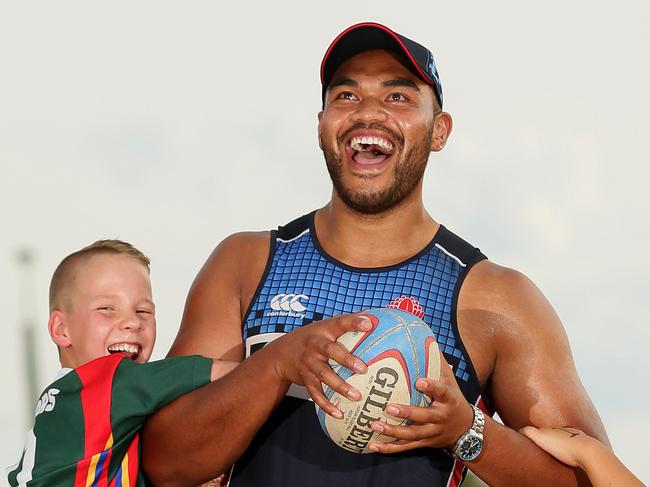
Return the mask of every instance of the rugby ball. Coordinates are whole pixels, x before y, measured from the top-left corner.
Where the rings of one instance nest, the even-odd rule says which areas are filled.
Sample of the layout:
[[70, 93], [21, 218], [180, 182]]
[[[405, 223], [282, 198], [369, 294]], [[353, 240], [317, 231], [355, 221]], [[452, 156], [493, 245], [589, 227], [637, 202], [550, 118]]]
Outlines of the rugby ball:
[[340, 447], [355, 453], [371, 453], [368, 449], [369, 441], [384, 442], [394, 441], [392, 437], [376, 433], [371, 428], [372, 422], [377, 420], [396, 425], [409, 424], [407, 420], [391, 416], [384, 411], [389, 403], [408, 404], [418, 406], [428, 406], [431, 400], [414, 387], [418, 377], [440, 378], [440, 356], [435, 337], [427, 324], [413, 314], [398, 309], [378, 308], [362, 313], [372, 321], [372, 329], [366, 332], [356, 331], [344, 333], [337, 341], [367, 364], [368, 371], [364, 374], [355, 374], [349, 369], [331, 360], [329, 365], [341, 378], [361, 392], [360, 401], [353, 401], [339, 394], [323, 383], [323, 390], [326, 397], [342, 411], [343, 419], [337, 419], [327, 414], [316, 405], [318, 419], [325, 434]]

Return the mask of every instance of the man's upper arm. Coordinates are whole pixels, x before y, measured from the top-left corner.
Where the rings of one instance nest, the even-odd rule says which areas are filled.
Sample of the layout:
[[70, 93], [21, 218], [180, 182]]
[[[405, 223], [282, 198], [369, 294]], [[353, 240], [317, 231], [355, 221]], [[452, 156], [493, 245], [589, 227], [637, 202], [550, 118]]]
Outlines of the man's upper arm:
[[566, 334], [559, 318], [539, 289], [525, 276], [518, 272], [491, 264], [484, 267], [483, 291], [489, 285], [481, 307], [487, 311], [485, 315], [494, 328], [495, 359], [489, 385], [489, 396], [499, 415], [506, 425], [517, 430], [526, 425], [545, 426], [572, 426], [583, 430], [607, 443], [607, 437], [602, 423], [577, 374]]
[[232, 235], [220, 243], [210, 256], [198, 274], [188, 294], [180, 329], [168, 355], [198, 354], [214, 358], [241, 361], [244, 357], [244, 353], [241, 327], [243, 314], [265, 268], [269, 250], [269, 232], [246, 232]]

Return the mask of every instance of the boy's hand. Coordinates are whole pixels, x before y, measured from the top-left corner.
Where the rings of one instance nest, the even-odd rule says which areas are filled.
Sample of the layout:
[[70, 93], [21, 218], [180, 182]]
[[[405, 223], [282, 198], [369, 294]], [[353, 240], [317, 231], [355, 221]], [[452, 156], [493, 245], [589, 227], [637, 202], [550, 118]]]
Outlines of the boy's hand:
[[519, 431], [534, 442], [540, 447], [559, 460], [568, 465], [574, 467], [581, 467], [581, 460], [586, 452], [596, 440], [588, 436], [583, 431], [568, 427], [538, 428], [531, 426], [526, 426]]
[[306, 387], [312, 399], [327, 413], [337, 418], [343, 418], [340, 410], [329, 402], [323, 393], [322, 383], [353, 400], [358, 400], [361, 396], [358, 390], [347, 384], [333, 371], [328, 362], [331, 359], [357, 373], [365, 373], [367, 369], [365, 364], [342, 346], [336, 342], [337, 338], [348, 331], [369, 331], [372, 326], [368, 318], [357, 315], [344, 315], [313, 323], [295, 330], [279, 339], [272, 342], [264, 348], [275, 349], [276, 369], [280, 378]]
[[213, 363], [211, 369], [211, 381], [214, 381], [220, 379], [233, 370], [237, 366], [241, 363], [240, 362], [215, 359], [213, 359]]

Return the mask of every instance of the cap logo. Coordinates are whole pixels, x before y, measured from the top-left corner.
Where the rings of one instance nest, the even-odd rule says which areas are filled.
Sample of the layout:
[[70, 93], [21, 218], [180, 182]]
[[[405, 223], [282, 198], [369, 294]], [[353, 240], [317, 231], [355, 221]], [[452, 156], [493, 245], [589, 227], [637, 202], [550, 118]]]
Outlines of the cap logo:
[[433, 78], [438, 82], [439, 82], [438, 74], [436, 65], [432, 55], [429, 52], [429, 58], [428, 67], [429, 71]]

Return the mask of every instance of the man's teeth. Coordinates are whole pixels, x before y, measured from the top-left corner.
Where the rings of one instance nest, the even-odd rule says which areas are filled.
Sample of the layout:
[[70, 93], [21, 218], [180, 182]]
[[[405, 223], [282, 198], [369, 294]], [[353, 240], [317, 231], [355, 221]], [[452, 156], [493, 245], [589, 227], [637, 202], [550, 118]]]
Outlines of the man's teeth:
[[126, 352], [131, 354], [135, 354], [139, 353], [140, 348], [138, 345], [132, 344], [122, 343], [118, 343], [108, 347], [108, 352]]
[[369, 150], [370, 146], [374, 145], [378, 146], [385, 151], [389, 153], [393, 151], [393, 145], [387, 140], [383, 138], [374, 136], [358, 136], [352, 138], [351, 142], [351, 146], [353, 150], [360, 151]]

